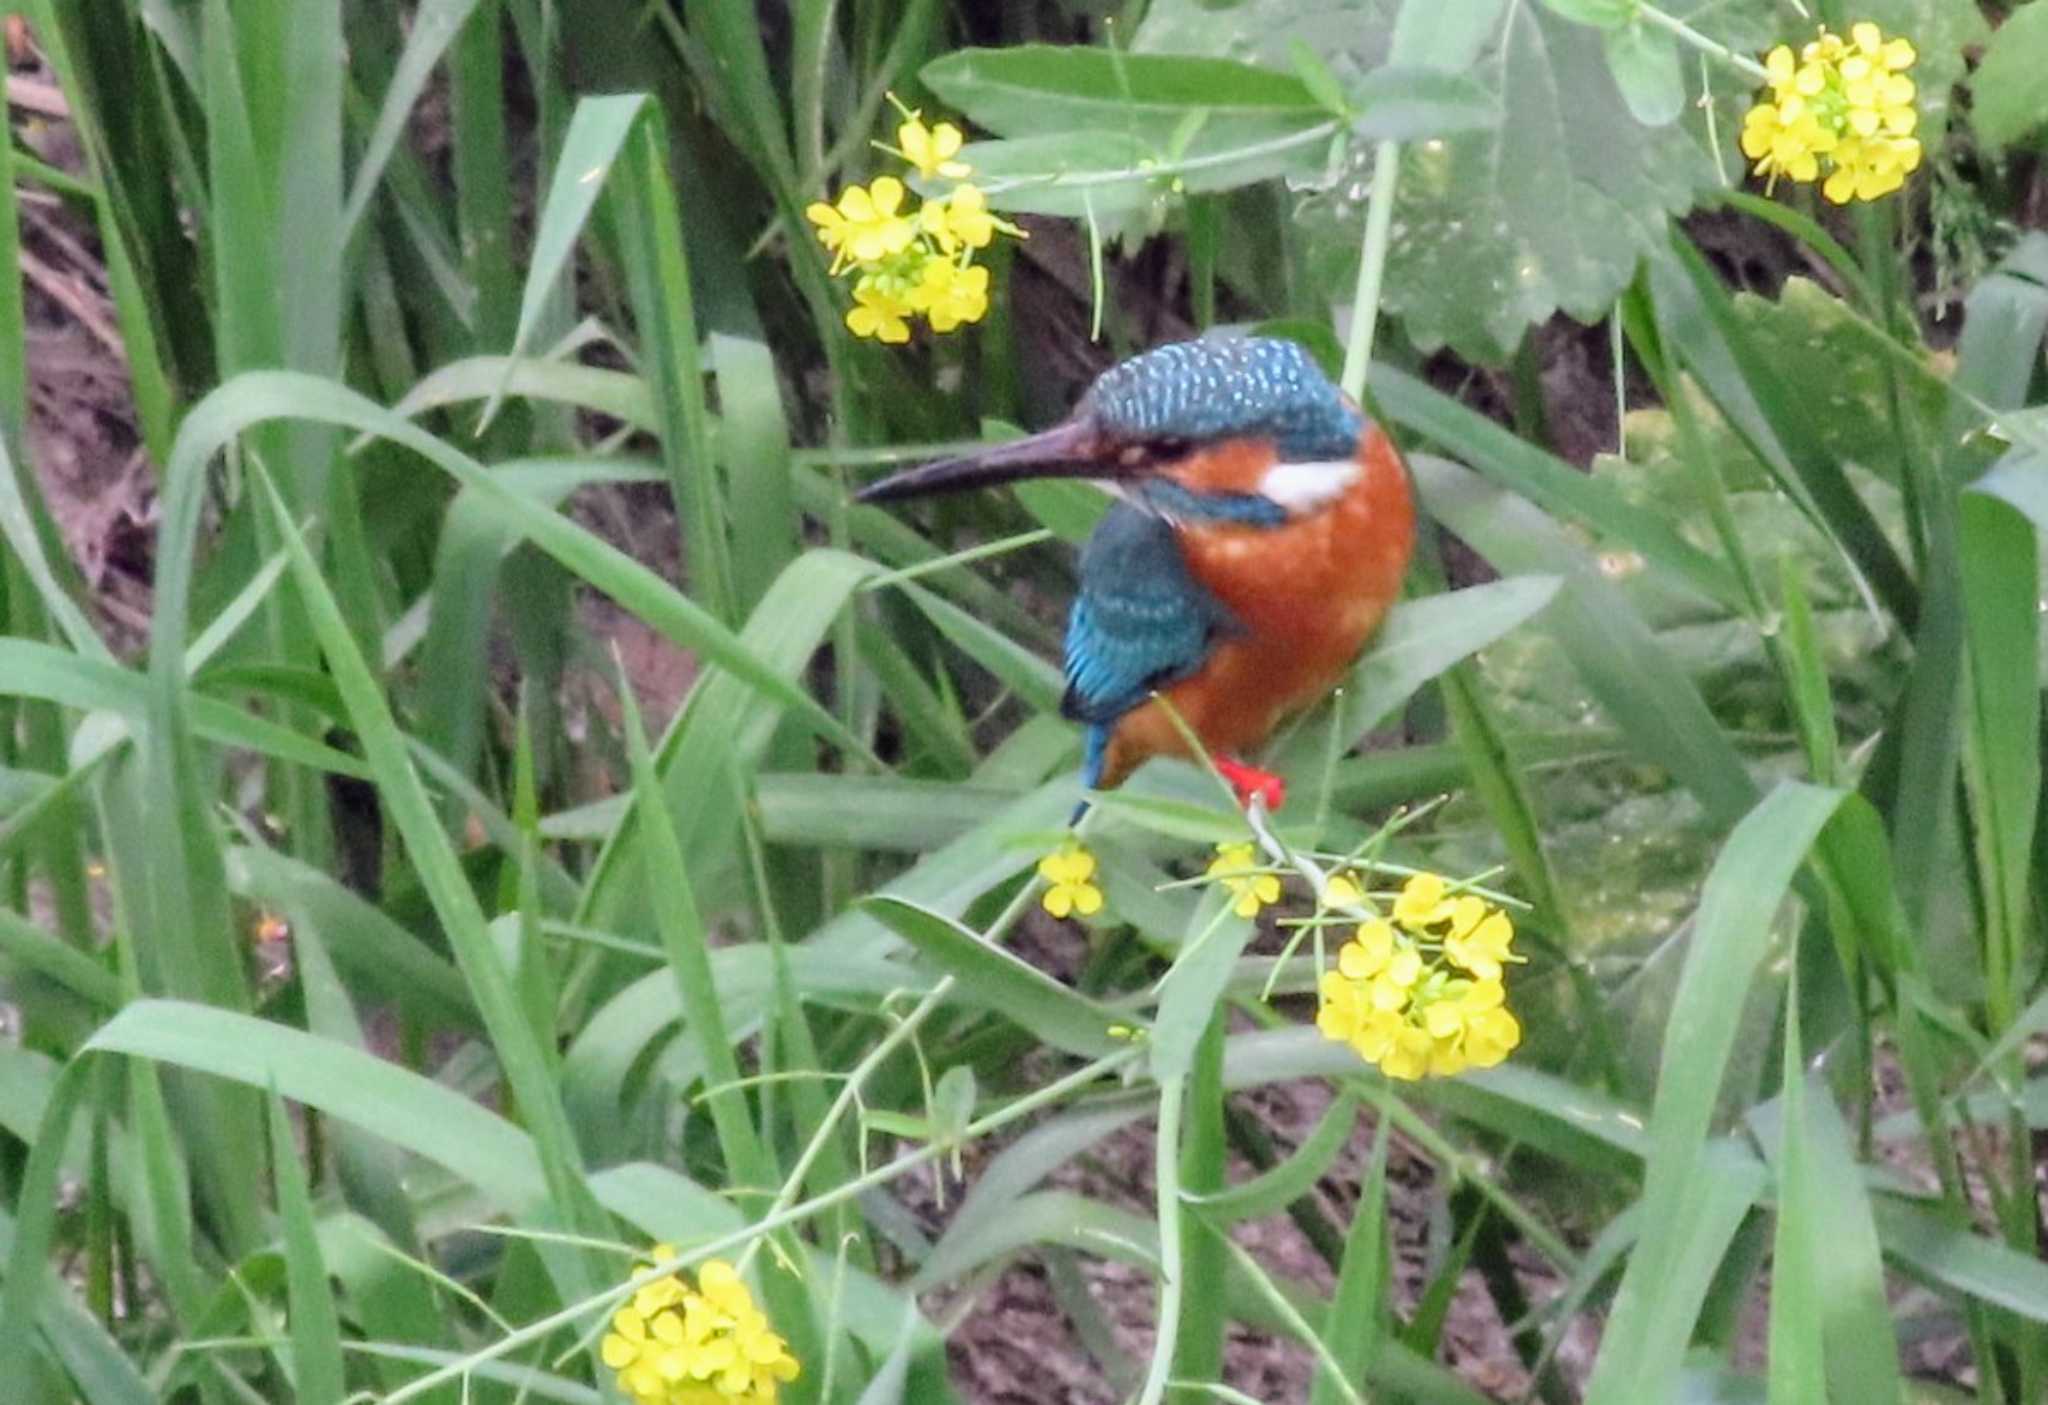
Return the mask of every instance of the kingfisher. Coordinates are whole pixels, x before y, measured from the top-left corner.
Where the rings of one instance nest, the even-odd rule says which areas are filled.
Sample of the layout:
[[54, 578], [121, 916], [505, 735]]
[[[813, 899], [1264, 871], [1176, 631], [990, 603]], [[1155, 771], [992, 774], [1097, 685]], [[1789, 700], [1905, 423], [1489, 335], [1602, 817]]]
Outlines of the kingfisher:
[[1082, 781], [1089, 791], [1115, 787], [1151, 756], [1190, 754], [1167, 703], [1210, 755], [1243, 804], [1279, 808], [1285, 784], [1244, 760], [1288, 716], [1334, 689], [1397, 598], [1414, 543], [1414, 510], [1406, 469], [1392, 442], [1294, 341], [1257, 337], [1217, 337], [1163, 345], [1101, 373], [1065, 420], [1044, 432], [900, 472], [862, 489], [860, 501], [882, 502], [1051, 476], [1092, 479], [1115, 499], [1081, 552], [1079, 589], [1065, 633], [1063, 716], [1086, 727]]

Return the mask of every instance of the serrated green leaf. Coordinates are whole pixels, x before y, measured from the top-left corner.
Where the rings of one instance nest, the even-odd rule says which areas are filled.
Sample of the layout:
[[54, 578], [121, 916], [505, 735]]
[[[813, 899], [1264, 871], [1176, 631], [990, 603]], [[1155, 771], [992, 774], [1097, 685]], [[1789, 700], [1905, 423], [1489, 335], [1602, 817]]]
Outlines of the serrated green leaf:
[[[1633, 116], [1610, 71], [1598, 33], [1523, 5], [1507, 17], [1499, 44], [1481, 57], [1473, 75], [1497, 95], [1507, 119], [1492, 128], [1405, 148], [1383, 304], [1425, 350], [1447, 344], [1468, 359], [1498, 363], [1518, 344], [1525, 330], [1561, 310], [1589, 323], [1604, 315], [1644, 254], [1662, 238], [1667, 216], [1685, 211], [1711, 172], [1704, 155], [1678, 125], [1646, 127]], [[1357, 207], [1350, 194], [1369, 174], [1363, 166], [1344, 174], [1331, 195], [1311, 204], [1305, 214], [1313, 273], [1332, 298], [1349, 297], [1357, 261]]]

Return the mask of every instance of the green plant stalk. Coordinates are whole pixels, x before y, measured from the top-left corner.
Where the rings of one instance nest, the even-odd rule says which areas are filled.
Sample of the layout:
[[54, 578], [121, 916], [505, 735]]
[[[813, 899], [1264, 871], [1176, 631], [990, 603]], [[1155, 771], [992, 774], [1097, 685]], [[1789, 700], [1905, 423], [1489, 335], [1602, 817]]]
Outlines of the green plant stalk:
[[1634, 7], [1642, 20], [1671, 34], [1681, 42], [1723, 63], [1758, 83], [1766, 82], [1769, 76], [1763, 65], [1747, 55], [1739, 53], [1691, 27], [1683, 21], [1651, 4], [1639, 3]]
[[[1427, 1120], [1391, 1094], [1387, 1099], [1391, 1123], [1426, 1152], [1445, 1173], [1469, 1181], [1536, 1251], [1546, 1256], [1567, 1279], [1578, 1271], [1579, 1257], [1557, 1234], [1509, 1195], [1485, 1172], [1490, 1160], [1462, 1151]], [[1332, 1079], [1339, 1089], [1376, 1102], [1386, 1085], [1384, 1079], [1369, 1077], [1363, 1064], [1357, 1074]], [[1295, 1022], [1260, 1002], [1240, 1000], [1237, 1007], [1265, 1029], [1292, 1028]]]
[[[533, 1321], [387, 1395], [379, 1405], [402, 1405], [449, 1381], [463, 1378], [478, 1365], [504, 1356], [627, 1299], [640, 1288], [708, 1259], [742, 1248], [764, 1234], [808, 1220], [826, 1210], [854, 1199], [953, 1152], [950, 1143], [925, 1145], [832, 1190], [767, 1215], [760, 1220], [656, 1264], [612, 1288], [587, 1297]], [[1112, 1073], [1140, 1057], [1142, 1050], [1136, 1047], [1108, 1054], [966, 1126], [961, 1133], [962, 1141], [983, 1137], [1059, 1102], [1106, 1074]]]
[[1231, 1258], [1273, 1309], [1297, 1336], [1311, 1348], [1322, 1371], [1317, 1377], [1318, 1382], [1330, 1382], [1349, 1405], [1366, 1405], [1365, 1400], [1345, 1375], [1322, 1335], [1315, 1330], [1289, 1298], [1278, 1289], [1264, 1269], [1240, 1246], [1227, 1236], [1218, 1232], [1217, 1236]]
[[1351, 322], [1339, 387], [1356, 402], [1363, 396], [1373, 348], [1398, 179], [1401, 144], [1395, 140], [1382, 140], [1375, 148], [1373, 180], [1369, 194], [1359, 270], [1351, 312]]
[[[1226, 1096], [1221, 1080], [1223, 1048], [1227, 1030], [1227, 1008], [1219, 1004], [1212, 1012], [1193, 1061], [1188, 1088], [1189, 1115], [1177, 1154], [1184, 1197], [1206, 1195], [1225, 1189], [1227, 1179], [1224, 1123]], [[1198, 1293], [1183, 1296], [1177, 1348], [1171, 1362], [1172, 1377], [1181, 1382], [1207, 1382], [1220, 1376], [1226, 1323], [1221, 1295]], [[1181, 1262], [1185, 1279], [1198, 1283], [1219, 1282], [1226, 1263], [1216, 1235], [1210, 1234], [1198, 1215], [1184, 1215], [1182, 1221]]]
[[1184, 1101], [1184, 1078], [1177, 1075], [1160, 1080], [1155, 1149], [1156, 1210], [1160, 1247], [1160, 1280], [1156, 1307], [1157, 1326], [1154, 1351], [1135, 1405], [1159, 1405], [1171, 1374], [1176, 1351], [1185, 1283], [1180, 1175], [1180, 1130]]
[[[936, 983], [912, 1010], [847, 1075], [840, 1092], [786, 1177], [762, 1224], [792, 1207], [813, 1165], [823, 1153], [839, 1122], [858, 1104], [862, 1088], [873, 1072], [929, 1018], [955, 986], [957, 979], [949, 974]], [[987, 929], [986, 941], [998, 943], [1036, 899], [1038, 884], [1026, 883]]]

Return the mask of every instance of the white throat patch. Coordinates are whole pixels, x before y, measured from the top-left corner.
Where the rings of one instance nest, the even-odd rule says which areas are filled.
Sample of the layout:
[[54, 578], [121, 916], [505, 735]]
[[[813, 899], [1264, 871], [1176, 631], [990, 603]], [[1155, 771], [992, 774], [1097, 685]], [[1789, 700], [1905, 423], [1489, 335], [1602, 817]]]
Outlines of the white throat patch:
[[1325, 461], [1281, 462], [1264, 471], [1257, 488], [1258, 494], [1279, 505], [1293, 517], [1316, 511], [1337, 499], [1358, 480], [1362, 469], [1354, 459]]

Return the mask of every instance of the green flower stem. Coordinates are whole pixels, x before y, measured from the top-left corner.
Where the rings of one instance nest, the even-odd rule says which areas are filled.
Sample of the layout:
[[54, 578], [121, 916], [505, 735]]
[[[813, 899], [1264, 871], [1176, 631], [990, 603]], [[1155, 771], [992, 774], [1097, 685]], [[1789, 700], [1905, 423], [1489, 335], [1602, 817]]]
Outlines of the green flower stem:
[[1400, 142], [1390, 139], [1379, 142], [1375, 148], [1373, 180], [1369, 197], [1358, 278], [1352, 306], [1352, 321], [1340, 383], [1341, 389], [1355, 401], [1363, 395], [1374, 339], [1399, 170]]
[[[876, 1069], [919, 1029], [956, 986], [956, 978], [949, 975], [938, 981], [910, 1012], [856, 1066], [844, 1080], [840, 1093], [811, 1137], [760, 1224], [764, 1227], [779, 1214], [789, 1210], [795, 1203], [805, 1179], [844, 1116], [857, 1105], [863, 1086]], [[984, 938], [992, 944], [999, 942], [1037, 899], [1041, 884], [1026, 882], [990, 927]], [[757, 1236], [742, 1253], [749, 1259], [762, 1240]]]
[[[658, 1263], [609, 1289], [557, 1310], [417, 1379], [381, 1398], [380, 1405], [402, 1405], [449, 1381], [464, 1377], [484, 1363], [501, 1358], [573, 1324], [592, 1313], [604, 1311], [626, 1300], [644, 1286], [742, 1246], [769, 1232], [799, 1223], [882, 1186], [951, 1152], [951, 1144], [930, 1143], [848, 1182]], [[1133, 1046], [1104, 1056], [966, 1126], [962, 1140], [983, 1137], [1054, 1104], [1142, 1056], [1143, 1047]]]
[[[1350, 1405], [1367, 1405], [1365, 1400], [1327, 1344], [1324, 1333], [1316, 1330], [1258, 1262], [1228, 1235], [1213, 1229], [1241, 1271], [1270, 1307], [1300, 1340], [1310, 1347], [1327, 1378]], [[1327, 1323], [1324, 1331], [1357, 1330], [1351, 1323]]]
[[1763, 65], [1747, 55], [1739, 53], [1694, 29], [1683, 21], [1651, 4], [1641, 3], [1636, 10], [1642, 20], [1666, 31], [1684, 43], [1703, 53], [1724, 63], [1758, 83], [1766, 81], [1769, 75]]

